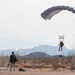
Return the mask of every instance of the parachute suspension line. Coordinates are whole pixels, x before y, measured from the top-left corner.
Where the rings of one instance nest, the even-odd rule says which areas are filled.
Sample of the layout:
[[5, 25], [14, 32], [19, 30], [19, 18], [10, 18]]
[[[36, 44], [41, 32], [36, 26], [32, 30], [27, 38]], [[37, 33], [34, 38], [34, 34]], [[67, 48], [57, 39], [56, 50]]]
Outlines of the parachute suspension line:
[[[69, 40], [71, 39], [67, 38], [68, 47], [72, 49], [73, 51], [73, 43]], [[69, 28], [67, 28], [69, 32], [70, 32]], [[69, 34], [68, 31], [67, 34]], [[66, 37], [68, 36], [66, 35], [65, 35]], [[68, 27], [69, 27], [69, 26], [68, 25]], [[66, 31], [65, 32], [66, 34]], [[71, 34], [72, 34], [72, 33], [71, 32]]]
[[[72, 34], [70, 35], [74, 38], [73, 39], [75, 43], [75, 38], [72, 32], [71, 33], [69, 27], [70, 29], [70, 27], [70, 24], [67, 26], [68, 32], [67, 31], [65, 27], [65, 34], [66, 32], [69, 34]], [[67, 39], [69, 43], [72, 48], [71, 47], [72, 51], [74, 49], [73, 45], [75, 44], [71, 43], [71, 42], [68, 37]], [[69, 22], [70, 22], [70, 21], [69, 20]]]
[[[73, 40], [74, 38], [74, 44], [75, 42], [75, 38], [73, 34], [72, 33]], [[73, 48], [73, 50], [74, 50], [74, 49]]]
[[[72, 51], [72, 53], [70, 53], [70, 55], [72, 55], [72, 60], [74, 55], [74, 44], [70, 42], [69, 38], [66, 39], [68, 40], [70, 46]], [[70, 26], [67, 27], [68, 30], [71, 34], [75, 43], [75, 38], [74, 36], [73, 33], [70, 32], [70, 29], [69, 29]], [[73, 60], [72, 61], [73, 62]], [[66, 30], [66, 29], [65, 29]], [[69, 53], [68, 54], [69, 54]]]
[[72, 35], [75, 43], [75, 38], [73, 34]]

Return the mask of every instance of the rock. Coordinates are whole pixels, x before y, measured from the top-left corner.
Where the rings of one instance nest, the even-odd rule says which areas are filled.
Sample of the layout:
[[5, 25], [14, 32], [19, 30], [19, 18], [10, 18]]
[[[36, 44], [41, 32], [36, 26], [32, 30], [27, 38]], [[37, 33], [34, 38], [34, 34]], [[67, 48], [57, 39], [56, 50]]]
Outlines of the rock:
[[26, 72], [24, 68], [20, 68], [17, 70], [24, 72]]

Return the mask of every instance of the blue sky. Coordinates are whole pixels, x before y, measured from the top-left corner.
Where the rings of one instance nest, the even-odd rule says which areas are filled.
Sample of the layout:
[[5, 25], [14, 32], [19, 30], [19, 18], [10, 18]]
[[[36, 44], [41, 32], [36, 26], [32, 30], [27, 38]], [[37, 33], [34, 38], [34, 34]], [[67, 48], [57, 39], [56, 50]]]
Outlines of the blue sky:
[[0, 50], [3, 49], [17, 49], [22, 48], [26, 49], [27, 48], [31, 48], [35, 46], [44, 45], [48, 45], [57, 46], [59, 42], [59, 35], [64, 35], [65, 37], [64, 41], [65, 45], [65, 47], [70, 48], [74, 48], [75, 46], [74, 47], [75, 41], [74, 42], [75, 32], [75, 14], [71, 13], [73, 12], [63, 11], [61, 12], [55, 16], [50, 20], [45, 21], [40, 15], [42, 12], [50, 7], [59, 5], [63, 5], [75, 7], [75, 0], [1, 0], [0, 3]]

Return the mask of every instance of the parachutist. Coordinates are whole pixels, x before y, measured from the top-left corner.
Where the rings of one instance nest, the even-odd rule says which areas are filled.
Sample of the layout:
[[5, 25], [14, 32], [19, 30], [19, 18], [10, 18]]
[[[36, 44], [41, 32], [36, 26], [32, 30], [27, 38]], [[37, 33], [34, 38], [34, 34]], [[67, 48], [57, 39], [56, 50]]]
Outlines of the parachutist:
[[62, 52], [62, 48], [64, 45], [65, 44], [61, 41], [60, 40], [59, 48], [58, 52], [59, 51], [61, 50]]

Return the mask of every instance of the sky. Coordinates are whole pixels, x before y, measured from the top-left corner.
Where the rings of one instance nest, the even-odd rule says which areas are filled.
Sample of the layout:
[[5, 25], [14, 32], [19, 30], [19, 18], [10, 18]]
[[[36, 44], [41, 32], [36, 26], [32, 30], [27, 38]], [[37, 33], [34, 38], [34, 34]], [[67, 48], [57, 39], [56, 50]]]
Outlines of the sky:
[[21, 48], [25, 49], [30, 48], [41, 45], [45, 45], [58, 46], [59, 42], [59, 35], [63, 35], [65, 36], [64, 41], [66, 49], [67, 48], [75, 48], [75, 38], [74, 40], [75, 36], [75, 14], [71, 12], [67, 11], [63, 11], [58, 14], [51, 19], [52, 20], [47, 20], [45, 21], [40, 15], [43, 11], [53, 6], [62, 5], [68, 6], [75, 7], [75, 0], [0, 0], [0, 50], [5, 49], [17, 49]]

